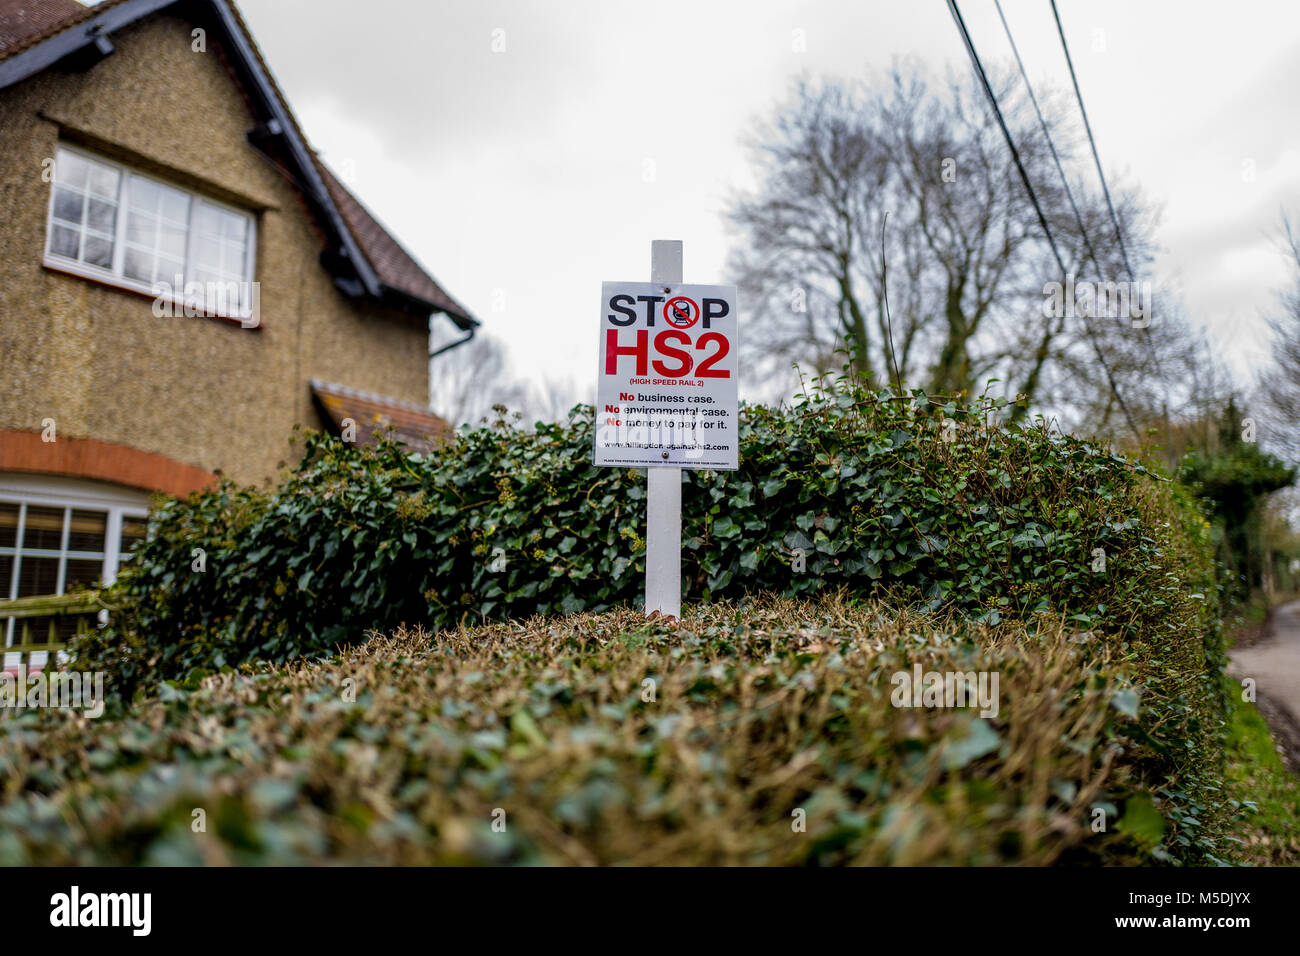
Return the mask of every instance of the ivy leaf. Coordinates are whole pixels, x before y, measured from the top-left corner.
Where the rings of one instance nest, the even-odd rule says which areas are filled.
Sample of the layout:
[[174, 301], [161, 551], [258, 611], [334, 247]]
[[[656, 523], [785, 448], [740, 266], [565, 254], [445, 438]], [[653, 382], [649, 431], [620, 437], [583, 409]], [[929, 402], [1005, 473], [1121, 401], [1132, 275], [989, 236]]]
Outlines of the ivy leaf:
[[1145, 794], [1138, 794], [1125, 801], [1123, 815], [1116, 824], [1116, 828], [1119, 832], [1131, 835], [1140, 840], [1157, 844], [1164, 836], [1166, 825], [1164, 819], [1149, 796]]
[[1111, 698], [1111, 705], [1122, 714], [1132, 719], [1136, 719], [1138, 715], [1139, 699], [1139, 694], [1136, 689], [1130, 687], [1117, 690]]
[[737, 537], [741, 534], [741, 527], [729, 516], [722, 516], [714, 520], [713, 527], [713, 532], [714, 536], [723, 539]]
[[986, 719], [973, 718], [968, 722], [966, 735], [956, 739], [949, 739], [944, 746], [944, 763], [948, 770], [960, 769], [973, 761], [989, 754], [998, 749], [1001, 744], [1001, 738]]

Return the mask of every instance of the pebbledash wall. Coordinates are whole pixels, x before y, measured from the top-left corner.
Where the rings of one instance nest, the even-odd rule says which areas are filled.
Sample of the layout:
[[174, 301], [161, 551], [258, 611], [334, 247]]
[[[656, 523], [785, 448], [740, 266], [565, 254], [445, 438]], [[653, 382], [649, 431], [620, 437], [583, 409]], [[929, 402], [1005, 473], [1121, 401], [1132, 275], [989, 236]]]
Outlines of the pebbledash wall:
[[[153, 466], [163, 489], [183, 494], [218, 469], [242, 483], [275, 482], [281, 462], [293, 460], [289, 442], [294, 424], [319, 426], [308, 383], [315, 377], [425, 405], [428, 398], [428, 325], [425, 319], [343, 296], [319, 261], [323, 240], [299, 193], [245, 139], [255, 120], [215, 44], [193, 51], [190, 22], [162, 13], [114, 34], [115, 52], [85, 73], [49, 69], [0, 93], [0, 463], [0, 485], [6, 472], [69, 474], [70, 460], [92, 469], [78, 476], [131, 485], [130, 475]], [[214, 318], [157, 318], [151, 298], [55, 271], [42, 265], [51, 187], [41, 173], [63, 141], [253, 213], [256, 220], [256, 279], [261, 285], [261, 327], [249, 330]], [[38, 440], [46, 419], [56, 422], [56, 443]]]

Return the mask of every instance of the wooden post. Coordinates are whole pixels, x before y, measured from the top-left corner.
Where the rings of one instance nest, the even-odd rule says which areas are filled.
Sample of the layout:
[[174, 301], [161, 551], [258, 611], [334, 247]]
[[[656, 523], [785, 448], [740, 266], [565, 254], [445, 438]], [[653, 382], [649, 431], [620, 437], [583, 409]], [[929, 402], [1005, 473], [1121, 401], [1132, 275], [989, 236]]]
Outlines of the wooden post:
[[[681, 617], [681, 498], [682, 468], [654, 466], [647, 468], [648, 485], [646, 551], [645, 614], [657, 611], [663, 616]], [[683, 243], [679, 240], [653, 240], [651, 251], [651, 282], [670, 288], [683, 282]]]

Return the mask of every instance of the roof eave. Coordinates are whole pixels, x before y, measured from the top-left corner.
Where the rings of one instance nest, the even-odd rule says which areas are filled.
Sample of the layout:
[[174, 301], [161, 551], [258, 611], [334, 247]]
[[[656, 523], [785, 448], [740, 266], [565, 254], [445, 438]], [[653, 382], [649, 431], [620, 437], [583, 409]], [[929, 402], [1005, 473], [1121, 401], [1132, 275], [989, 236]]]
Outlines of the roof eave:
[[95, 46], [100, 38], [141, 18], [177, 2], [177, 0], [130, 0], [79, 22], [43, 40], [0, 61], [0, 90], [37, 74], [67, 57], [75, 54], [86, 47]]
[[328, 191], [306, 144], [298, 134], [296, 125], [270, 83], [252, 48], [247, 34], [227, 0], [207, 0], [230, 41], [238, 61], [235, 65], [247, 87], [255, 96], [259, 105], [280, 127], [280, 136], [296, 166], [309, 201], [321, 215], [328, 226], [329, 238], [338, 243], [349, 266], [370, 297], [382, 299], [382, 283], [344, 222], [341, 213]]
[[467, 332], [480, 326], [480, 322], [464, 312], [448, 308], [389, 285], [381, 284], [384, 300], [397, 307], [429, 316], [435, 314], [442, 313], [460, 329]]

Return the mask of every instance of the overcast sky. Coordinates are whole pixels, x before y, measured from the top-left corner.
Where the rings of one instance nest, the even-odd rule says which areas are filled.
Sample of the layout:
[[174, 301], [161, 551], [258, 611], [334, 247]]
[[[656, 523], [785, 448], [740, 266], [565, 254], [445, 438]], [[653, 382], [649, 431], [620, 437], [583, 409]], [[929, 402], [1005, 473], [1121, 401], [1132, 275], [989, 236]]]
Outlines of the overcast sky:
[[[518, 376], [571, 381], [574, 400], [593, 401], [600, 281], [648, 278], [650, 239], [684, 239], [686, 282], [723, 282], [731, 239], [721, 215], [729, 193], [750, 181], [742, 138], [754, 116], [769, 113], [799, 74], [857, 77], [886, 70], [896, 58], [915, 57], [937, 74], [967, 65], [959, 38], [943, 0], [823, 0], [819, 2], [556, 0], [239, 0], [241, 9], [313, 144], [361, 198], [448, 290], [506, 344]], [[1275, 238], [1282, 207], [1300, 211], [1300, 5], [1293, 0], [1058, 0], [1107, 175], [1128, 175], [1163, 209], [1155, 286], [1179, 291], [1192, 321], [1207, 328], [1244, 382], [1267, 353], [1263, 319], [1288, 276]], [[1003, 5], [1035, 86], [1069, 82], [1047, 0], [1006, 0]], [[991, 1], [965, 0], [963, 12], [985, 63], [1009, 62], [1009, 50]], [[795, 30], [802, 31], [807, 50], [795, 51]]]

